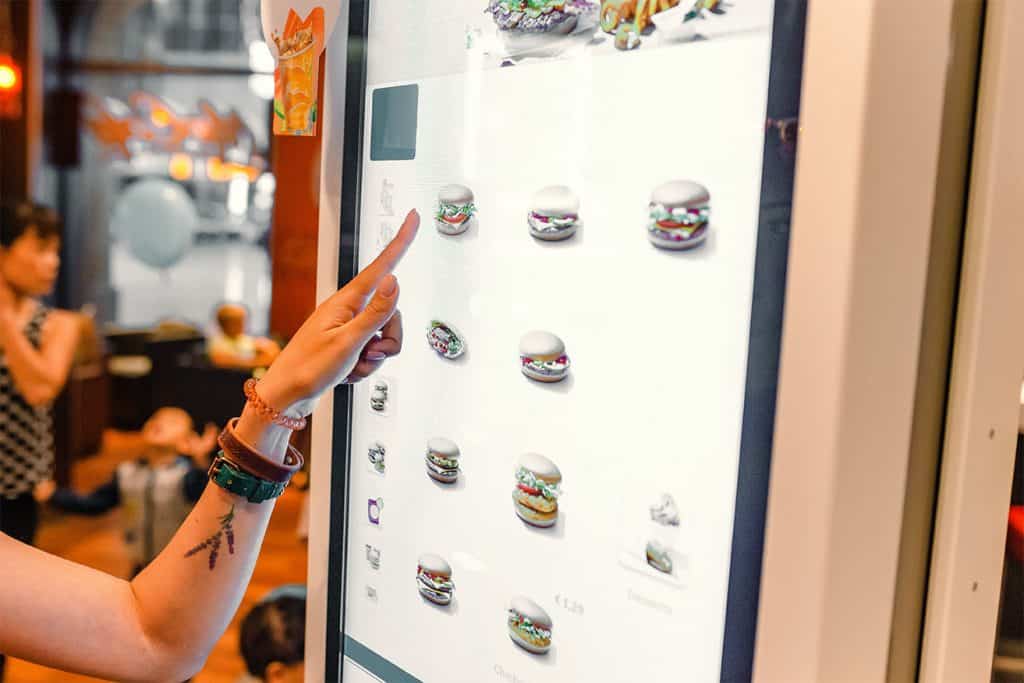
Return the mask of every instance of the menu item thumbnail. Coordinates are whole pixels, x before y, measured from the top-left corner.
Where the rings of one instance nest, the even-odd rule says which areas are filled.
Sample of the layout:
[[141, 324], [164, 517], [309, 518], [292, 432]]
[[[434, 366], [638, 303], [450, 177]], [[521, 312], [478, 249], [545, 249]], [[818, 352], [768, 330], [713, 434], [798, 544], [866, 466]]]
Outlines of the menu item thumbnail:
[[579, 213], [580, 201], [574, 192], [568, 186], [556, 185], [543, 188], [534, 195], [531, 202], [531, 209], [528, 215], [529, 232], [534, 238], [545, 241], [560, 241], [572, 237], [577, 231], [580, 221]]
[[549, 614], [539, 605], [528, 598], [522, 596], [518, 596], [513, 598], [510, 604], [507, 623], [510, 637], [514, 643], [533, 654], [545, 654], [550, 650], [552, 642], [552, 633], [553, 623]]
[[435, 215], [435, 225], [438, 231], [446, 235], [457, 235], [466, 231], [473, 223], [476, 210], [474, 203], [474, 195], [471, 189], [465, 186], [457, 184], [451, 184], [441, 188], [438, 195], [438, 203]]
[[671, 556], [666, 548], [659, 542], [655, 540], [648, 540], [646, 547], [646, 559], [648, 564], [655, 569], [666, 574], [672, 574], [673, 570], [673, 562]]
[[558, 517], [558, 499], [561, 494], [560, 487], [562, 475], [556, 464], [545, 456], [534, 453], [527, 453], [520, 457], [515, 474], [516, 486], [513, 492], [514, 507], [517, 515], [526, 523], [536, 527], [547, 528], [555, 525]]
[[699, 245], [705, 241], [709, 227], [710, 211], [710, 196], [708, 190], [702, 185], [696, 182], [685, 180], [678, 180], [665, 183], [656, 188], [652, 194], [649, 209], [648, 238], [658, 248], [674, 250], [690, 249]]
[[444, 437], [436, 437], [429, 440], [427, 445], [426, 464], [427, 474], [433, 479], [441, 483], [450, 484], [457, 481], [460, 470], [459, 460], [461, 456], [460, 450], [456, 443]]
[[382, 380], [376, 380], [370, 398], [370, 408], [376, 412], [384, 412], [387, 404], [389, 387], [386, 381]]
[[527, 377], [533, 380], [546, 383], [558, 382], [565, 379], [568, 375], [571, 363], [569, 358], [566, 354], [564, 342], [557, 336], [549, 332], [537, 330], [526, 333], [520, 340], [520, 349], [521, 372]]
[[451, 579], [452, 569], [449, 563], [443, 558], [434, 554], [427, 553], [420, 556], [418, 560], [418, 564], [416, 581], [419, 592], [424, 598], [437, 605], [446, 606], [451, 603], [455, 587]]
[[368, 460], [375, 471], [380, 474], [385, 474], [385, 461], [386, 449], [384, 445], [378, 442], [374, 442], [368, 449]]
[[491, 15], [506, 46], [510, 53], [528, 53], [550, 49], [559, 39], [572, 34], [591, 34], [596, 30], [598, 5], [590, 0], [490, 0], [485, 11]]
[[663, 526], [679, 526], [680, 520], [678, 509], [672, 496], [666, 493], [661, 496], [657, 503], [649, 507], [651, 520]]
[[465, 352], [466, 344], [463, 336], [451, 324], [438, 320], [432, 320], [427, 330], [427, 341], [436, 352], [443, 357], [451, 360], [459, 357]]

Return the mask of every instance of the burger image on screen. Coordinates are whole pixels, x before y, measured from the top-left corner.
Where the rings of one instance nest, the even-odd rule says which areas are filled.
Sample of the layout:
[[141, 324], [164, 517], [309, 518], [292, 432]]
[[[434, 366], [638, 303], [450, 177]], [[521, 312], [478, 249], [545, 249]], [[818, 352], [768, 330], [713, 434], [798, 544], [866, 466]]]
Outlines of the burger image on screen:
[[652, 192], [649, 210], [648, 236], [653, 245], [663, 249], [680, 250], [692, 248], [704, 242], [709, 228], [710, 210], [710, 196], [708, 190], [701, 184], [685, 180], [666, 182]]
[[554, 383], [565, 379], [568, 375], [570, 364], [570, 360], [565, 351], [565, 346], [562, 340], [554, 334], [544, 331], [530, 331], [521, 338], [519, 346], [521, 366], [521, 372], [527, 377], [533, 380], [546, 383]]
[[427, 473], [433, 479], [441, 483], [450, 484], [456, 482], [460, 471], [459, 460], [461, 454], [457, 445], [449, 439], [441, 437], [436, 437], [429, 440], [427, 445], [426, 464]]
[[447, 359], [455, 359], [464, 353], [466, 346], [463, 336], [451, 325], [439, 320], [432, 320], [427, 330], [426, 336], [429, 344], [438, 354]]
[[646, 560], [649, 565], [660, 572], [667, 574], [671, 574], [673, 570], [673, 561], [667, 549], [659, 542], [655, 540], [649, 540], [646, 545]]
[[664, 526], [679, 526], [680, 522], [679, 512], [673, 497], [666, 493], [661, 495], [657, 503], [650, 506], [649, 510], [652, 521]]
[[546, 528], [554, 526], [558, 517], [558, 499], [561, 494], [560, 487], [562, 475], [556, 464], [545, 456], [534, 453], [526, 453], [519, 458], [515, 473], [516, 484], [513, 494], [514, 508], [517, 515], [526, 523], [537, 527]]
[[530, 211], [527, 218], [530, 234], [537, 239], [545, 241], [558, 241], [568, 239], [576, 233], [580, 220], [579, 215], [580, 203], [578, 198], [570, 188], [560, 185], [553, 185], [539, 190], [532, 198]]
[[492, 17], [509, 53], [526, 53], [552, 50], [560, 39], [571, 34], [581, 34], [587, 38], [597, 29], [599, 4], [590, 0], [489, 0], [486, 10]]
[[545, 654], [551, 649], [552, 621], [550, 615], [538, 604], [523, 596], [514, 597], [509, 605], [507, 623], [510, 637], [514, 643], [533, 654]]
[[465, 186], [457, 184], [451, 184], [441, 188], [438, 195], [438, 204], [435, 216], [435, 226], [442, 233], [448, 235], [457, 235], [466, 231], [473, 223], [476, 210], [474, 203], [474, 195], [471, 189]]
[[435, 604], [445, 606], [450, 604], [453, 596], [454, 585], [451, 579], [452, 569], [448, 562], [438, 555], [428, 553], [419, 556], [416, 581], [419, 592], [423, 597]]

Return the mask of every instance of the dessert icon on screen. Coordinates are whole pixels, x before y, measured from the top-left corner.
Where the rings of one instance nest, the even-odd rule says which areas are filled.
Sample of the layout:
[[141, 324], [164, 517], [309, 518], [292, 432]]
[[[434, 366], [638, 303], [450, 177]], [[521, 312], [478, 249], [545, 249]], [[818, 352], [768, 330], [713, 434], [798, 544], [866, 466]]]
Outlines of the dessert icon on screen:
[[429, 440], [427, 445], [426, 464], [427, 474], [433, 479], [441, 483], [450, 484], [456, 482], [460, 471], [459, 461], [461, 454], [459, 448], [456, 443], [444, 437], [436, 437]]
[[465, 186], [457, 184], [451, 184], [441, 188], [438, 195], [438, 203], [435, 218], [435, 226], [442, 233], [448, 235], [457, 235], [466, 231], [473, 223], [476, 210], [474, 203], [474, 195], [471, 189]]
[[580, 220], [579, 214], [580, 204], [579, 199], [571, 189], [565, 186], [557, 185], [546, 187], [538, 191], [532, 198], [528, 221], [530, 234], [535, 238], [545, 241], [558, 241], [568, 239], [576, 233]]
[[666, 493], [661, 496], [658, 502], [653, 505], [649, 508], [652, 521], [664, 526], [679, 526], [680, 520], [678, 509], [672, 496]]
[[655, 569], [665, 574], [672, 574], [673, 570], [673, 562], [670, 554], [666, 548], [659, 542], [655, 540], [649, 540], [646, 545], [646, 559], [648, 564]]
[[561, 494], [560, 487], [562, 475], [556, 464], [545, 456], [534, 453], [525, 453], [518, 461], [515, 474], [516, 486], [513, 492], [514, 507], [517, 515], [526, 523], [536, 527], [547, 528], [555, 525], [558, 517], [558, 499]]
[[507, 623], [510, 637], [514, 643], [533, 654], [545, 654], [550, 650], [553, 624], [550, 615], [538, 604], [523, 596], [518, 596], [513, 598], [510, 604]]
[[374, 442], [368, 449], [368, 460], [375, 471], [380, 474], [385, 474], [385, 461], [386, 449], [384, 445], [378, 442]]
[[660, 248], [674, 250], [690, 249], [699, 245], [705, 241], [709, 229], [710, 209], [710, 196], [707, 189], [701, 184], [685, 180], [666, 182], [653, 191], [649, 207], [650, 217], [648, 225], [648, 236], [651, 243]]
[[420, 556], [418, 560], [417, 579], [417, 586], [420, 594], [429, 601], [438, 605], [446, 606], [451, 603], [455, 586], [451, 579], [452, 569], [448, 562], [438, 555], [428, 553]]
[[565, 346], [562, 340], [554, 334], [544, 331], [532, 331], [525, 334], [520, 341], [520, 349], [521, 371], [526, 377], [539, 382], [551, 383], [561, 381], [568, 376], [570, 365], [570, 360], [565, 351]]
[[427, 339], [429, 344], [438, 354], [447, 359], [456, 359], [464, 353], [466, 346], [464, 338], [451, 324], [438, 320], [432, 320], [427, 330]]

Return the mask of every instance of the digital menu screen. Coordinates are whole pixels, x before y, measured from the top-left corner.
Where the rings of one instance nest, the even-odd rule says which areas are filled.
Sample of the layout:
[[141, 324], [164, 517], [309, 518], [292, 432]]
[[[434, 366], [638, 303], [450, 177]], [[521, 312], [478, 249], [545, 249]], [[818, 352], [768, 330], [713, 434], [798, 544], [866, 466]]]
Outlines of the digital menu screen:
[[690, 0], [378, 0], [353, 3], [350, 35], [362, 48], [349, 64], [341, 281], [374, 259], [413, 207], [423, 216], [420, 234], [398, 269], [405, 336], [403, 352], [372, 377], [338, 394], [331, 541], [333, 671], [347, 681], [513, 681], [749, 680], [753, 651], [792, 184], [804, 8], [800, 1]]

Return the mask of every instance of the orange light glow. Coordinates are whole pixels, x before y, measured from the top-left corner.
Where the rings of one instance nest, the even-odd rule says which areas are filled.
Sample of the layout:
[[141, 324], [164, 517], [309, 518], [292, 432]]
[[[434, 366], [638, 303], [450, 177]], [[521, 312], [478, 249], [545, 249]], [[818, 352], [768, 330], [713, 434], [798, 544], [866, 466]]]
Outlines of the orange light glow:
[[252, 166], [230, 162], [224, 162], [220, 157], [210, 157], [207, 162], [206, 167], [206, 174], [208, 179], [215, 182], [228, 182], [238, 175], [243, 175], [247, 177], [250, 183], [255, 181], [260, 175], [260, 171]]
[[154, 109], [151, 113], [150, 117], [153, 124], [158, 127], [163, 128], [167, 126], [170, 123], [171, 119], [170, 113], [166, 110], [162, 109]]
[[17, 86], [19, 79], [18, 73], [12, 65], [0, 64], [0, 89], [5, 90], [12, 90]]
[[169, 176], [175, 180], [184, 182], [192, 179], [194, 171], [194, 163], [192, 157], [186, 154], [175, 154], [169, 159], [168, 170]]

